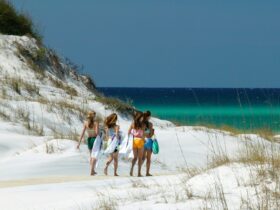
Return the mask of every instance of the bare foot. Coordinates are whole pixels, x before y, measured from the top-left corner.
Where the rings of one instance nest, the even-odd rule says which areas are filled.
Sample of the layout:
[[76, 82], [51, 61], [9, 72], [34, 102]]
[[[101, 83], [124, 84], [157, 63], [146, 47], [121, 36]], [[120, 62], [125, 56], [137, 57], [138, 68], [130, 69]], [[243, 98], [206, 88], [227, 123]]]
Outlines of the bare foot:
[[146, 176], [154, 176], [152, 174], [148, 173], [147, 172]]
[[95, 171], [92, 171], [90, 175], [93, 176], [97, 174]]
[[115, 176], [119, 176], [116, 172], [114, 175]]
[[130, 172], [130, 176], [133, 176], [133, 172], [131, 170]]
[[142, 177], [142, 175], [140, 174], [138, 174], [138, 177]]
[[108, 168], [106, 166], [104, 169], [104, 173], [107, 177], [108, 173]]

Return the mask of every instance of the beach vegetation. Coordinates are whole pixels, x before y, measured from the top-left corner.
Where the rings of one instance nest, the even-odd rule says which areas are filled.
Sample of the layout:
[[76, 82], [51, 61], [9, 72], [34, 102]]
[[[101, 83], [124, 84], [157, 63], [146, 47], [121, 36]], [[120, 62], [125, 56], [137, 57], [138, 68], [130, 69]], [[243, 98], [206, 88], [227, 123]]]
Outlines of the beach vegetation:
[[45, 75], [45, 72], [43, 68], [46, 57], [46, 50], [43, 46], [39, 47], [39, 49], [31, 51], [30, 49], [26, 49], [25, 47], [18, 43], [15, 43], [17, 47], [18, 53], [18, 57], [22, 57], [21, 56], [25, 59], [26, 63], [30, 69], [31, 69], [35, 72], [38, 79], [43, 79]]
[[48, 77], [49, 79], [55, 87], [63, 90], [69, 95], [72, 96], [78, 96], [78, 93], [76, 89], [70, 86], [62, 81], [58, 79], [56, 79], [51, 76]]
[[98, 199], [95, 205], [95, 207], [93, 207], [93, 210], [114, 210], [118, 209], [118, 203], [116, 201], [117, 199], [116, 198], [112, 198], [108, 196], [104, 197], [103, 195], [102, 197]]
[[[3, 84], [6, 84], [12, 88], [12, 90], [13, 90], [20, 95], [22, 95], [22, 91], [26, 91], [27, 92], [31, 95], [39, 95], [39, 87], [34, 83], [30, 84], [32, 83], [25, 81], [20, 78], [16, 77], [5, 77], [4, 81], [3, 79]], [[4, 94], [2, 89], [2, 93], [6, 98], [7, 94], [5, 89]]]
[[28, 15], [17, 11], [10, 1], [6, 0], [0, 0], [0, 33], [10, 35], [18, 35], [20, 36], [27, 35], [31, 36], [40, 42], [42, 42], [42, 37], [35, 26], [31, 19]]
[[34, 84], [35, 83], [31, 84], [26, 82], [22, 82], [24, 88], [29, 94], [34, 95], [34, 94], [36, 95], [40, 95], [39, 91], [39, 87]]
[[7, 97], [7, 93], [6, 89], [2, 86], [1, 93], [1, 97], [2, 99], [6, 99]]
[[45, 142], [45, 150], [47, 154], [53, 154], [55, 151], [54, 145], [53, 144], [49, 142]]
[[51, 127], [50, 129], [52, 130], [52, 134], [54, 139], [65, 139], [70, 140], [79, 141], [80, 136], [78, 132], [74, 129], [74, 131], [69, 131], [71, 130], [63, 132], [62, 132], [55, 128], [56, 127]]
[[0, 109], [0, 118], [1, 118], [8, 121], [10, 120], [10, 117], [8, 113], [7, 115], [7, 113], [4, 109]]
[[20, 88], [21, 84], [20, 86], [21, 82], [21, 79], [15, 78], [11, 78], [11, 79], [7, 81], [10, 83], [11, 87], [14, 91], [20, 95], [21, 95], [21, 90]]
[[125, 102], [117, 98], [111, 97], [106, 97], [103, 95], [99, 93], [99, 95], [98, 93], [94, 99], [94, 100], [103, 104], [104, 104], [107, 109], [110, 109], [119, 112], [123, 114], [133, 114], [136, 109], [133, 106], [133, 105], [128, 102]]
[[270, 128], [268, 127], [264, 127], [262, 128], [256, 129], [252, 132], [255, 133], [261, 137], [267, 140], [271, 141], [275, 141], [275, 137], [276, 133]]
[[39, 125], [33, 122], [31, 128], [30, 129], [33, 133], [34, 134], [38, 135], [39, 136], [44, 136], [45, 132], [44, 134], [44, 127], [41, 125]]
[[[278, 209], [280, 206], [279, 200], [280, 196], [280, 169], [280, 155], [278, 143], [272, 142], [265, 142], [255, 138], [244, 142], [245, 143], [235, 155], [231, 156], [228, 155], [225, 148], [218, 148], [219, 152], [215, 152], [211, 155], [210, 160], [205, 168], [191, 168], [187, 167], [182, 170], [185, 174], [181, 180], [181, 186], [183, 186], [187, 199], [197, 198], [202, 199], [205, 209], [230, 209], [228, 202], [229, 200], [228, 195], [224, 188], [225, 184], [219, 174], [224, 169], [217, 170], [215, 171], [216, 168], [227, 166], [235, 173], [236, 167], [239, 167], [244, 173], [245, 171], [250, 175], [245, 181], [244, 177], [236, 172], [235, 180], [239, 188], [247, 188], [247, 193], [240, 192], [240, 198], [241, 204], [240, 209], [259, 209], [263, 210], [274, 209]], [[192, 186], [188, 185], [188, 181], [195, 176], [199, 176], [203, 174], [213, 176], [213, 186], [208, 189], [211, 191], [206, 191], [197, 195], [194, 193]], [[249, 191], [253, 192], [256, 199], [251, 199]]]

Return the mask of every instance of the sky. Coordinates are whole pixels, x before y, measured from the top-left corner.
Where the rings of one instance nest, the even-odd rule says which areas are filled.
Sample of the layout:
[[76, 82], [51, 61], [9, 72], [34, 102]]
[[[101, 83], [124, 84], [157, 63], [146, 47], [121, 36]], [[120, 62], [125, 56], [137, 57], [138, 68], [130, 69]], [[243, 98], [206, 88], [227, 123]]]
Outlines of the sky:
[[54, 49], [61, 55], [84, 67], [83, 72], [91, 75], [98, 87], [239, 87], [258, 88], [265, 87], [280, 87], [280, 0], [265, 1], [261, 0], [168, 0], [75, 0], [11, 0], [20, 11], [28, 13], [33, 19], [44, 37], [44, 41], [47, 46]]

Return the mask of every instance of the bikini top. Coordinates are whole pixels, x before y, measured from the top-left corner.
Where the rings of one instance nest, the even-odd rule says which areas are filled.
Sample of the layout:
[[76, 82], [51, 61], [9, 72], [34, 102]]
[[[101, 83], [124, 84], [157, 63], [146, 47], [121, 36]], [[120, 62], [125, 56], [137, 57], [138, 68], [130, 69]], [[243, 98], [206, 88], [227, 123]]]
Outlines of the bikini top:
[[87, 128], [88, 135], [90, 136], [94, 136], [95, 134], [95, 130], [92, 128]]
[[150, 134], [151, 132], [149, 128], [146, 128], [145, 130], [145, 134]]
[[141, 138], [143, 137], [144, 131], [140, 129], [139, 130], [133, 129], [132, 128], [131, 133], [134, 137]]

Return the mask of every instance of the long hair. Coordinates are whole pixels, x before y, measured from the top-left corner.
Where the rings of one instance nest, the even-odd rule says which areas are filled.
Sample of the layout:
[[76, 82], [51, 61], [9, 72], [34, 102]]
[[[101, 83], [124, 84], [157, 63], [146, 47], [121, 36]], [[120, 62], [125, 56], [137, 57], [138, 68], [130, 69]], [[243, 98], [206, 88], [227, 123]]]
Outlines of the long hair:
[[94, 124], [94, 121], [96, 113], [93, 111], [89, 111], [87, 115], [87, 119], [88, 125], [89, 128], [93, 128]]
[[151, 112], [148, 110], [144, 112], [143, 115], [143, 121], [147, 128], [149, 128], [149, 123], [148, 119], [151, 115]]
[[135, 129], [141, 129], [143, 126], [144, 118], [144, 114], [141, 112], [137, 112], [134, 116], [134, 120], [133, 124]]
[[105, 120], [105, 122], [104, 122], [107, 127], [110, 128], [114, 127], [116, 124], [118, 117], [116, 113], [112, 113], [112, 114], [108, 116]]

